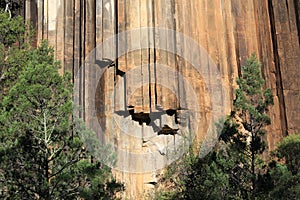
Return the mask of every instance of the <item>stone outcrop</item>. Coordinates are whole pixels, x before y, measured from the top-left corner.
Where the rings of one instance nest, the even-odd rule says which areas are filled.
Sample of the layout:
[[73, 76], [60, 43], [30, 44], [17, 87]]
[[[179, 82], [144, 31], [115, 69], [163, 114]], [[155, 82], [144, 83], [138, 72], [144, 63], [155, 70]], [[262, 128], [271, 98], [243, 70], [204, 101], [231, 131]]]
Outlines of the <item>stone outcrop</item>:
[[[133, 0], [129, 1], [121, 0], [26, 0], [24, 8], [24, 14], [27, 19], [32, 21], [36, 31], [37, 44], [43, 39], [48, 39], [50, 44], [54, 46], [56, 58], [61, 60], [63, 67], [60, 72], [69, 71], [74, 74], [74, 80], [80, 78], [79, 103], [84, 107], [80, 114], [88, 121], [95, 119], [107, 130], [103, 137], [124, 150], [142, 152], [145, 145], [144, 137], [149, 136], [154, 132], [159, 132], [147, 127], [156, 116], [163, 127], [162, 121], [167, 124], [173, 129], [173, 134], [164, 138], [164, 143], [169, 145], [169, 140], [176, 142], [177, 138], [174, 130], [186, 127], [176, 121], [176, 116], [194, 104], [198, 105], [195, 114], [199, 117], [198, 130], [195, 134], [196, 139], [203, 140], [207, 131], [212, 118], [211, 104], [213, 91], [209, 91], [208, 84], [222, 83], [223, 91], [221, 98], [227, 99], [221, 106], [225, 113], [229, 113], [232, 107], [231, 103], [234, 98], [235, 79], [240, 73], [240, 66], [244, 65], [246, 60], [252, 53], [256, 53], [263, 66], [262, 71], [266, 81], [266, 87], [271, 87], [275, 98], [275, 104], [270, 111], [272, 123], [268, 128], [266, 139], [270, 149], [274, 149], [277, 142], [284, 136], [300, 131], [300, 106], [298, 102], [300, 98], [299, 88], [300, 84], [300, 0], [191, 0]], [[151, 45], [172, 48], [192, 54], [199, 52], [190, 52], [189, 46], [176, 35], [161, 36], [155, 32], [159, 27], [171, 29], [189, 36], [205, 50], [210, 57], [220, 73], [220, 77], [211, 77], [206, 79], [194, 69], [193, 64], [187, 59], [163, 50], [154, 48], [140, 49], [120, 55], [116, 55], [123, 45], [133, 44], [142, 41]], [[118, 59], [113, 60], [112, 67], [107, 68], [95, 90], [98, 91], [96, 98], [90, 84], [98, 83], [96, 70], [92, 69], [80, 68], [97, 45], [121, 32], [134, 30], [142, 27], [154, 27], [153, 32], [131, 34], [118, 39], [118, 43], [110, 44], [117, 48], [108, 53]], [[116, 177], [125, 182], [127, 189], [126, 196], [131, 199], [143, 199], [145, 190], [151, 190], [155, 181], [155, 172], [136, 173], [116, 170]], [[171, 71], [179, 72], [190, 83], [191, 87], [196, 93], [195, 99], [186, 97], [191, 94], [184, 90], [178, 75], [174, 75], [163, 70], [163, 66], [169, 66]], [[119, 120], [110, 113], [117, 113], [121, 118], [130, 117], [136, 119], [128, 122], [127, 136], [112, 123]], [[105, 58], [102, 53], [109, 50], [97, 48], [93, 62], [99, 66], [105, 65]], [[135, 166], [146, 167], [143, 163], [139, 163], [134, 159], [130, 160], [129, 154], [124, 153], [124, 158]], [[90, 111], [90, 102], [95, 102], [97, 110], [95, 115]], [[143, 133], [143, 142], [135, 138], [131, 133], [137, 134]], [[171, 89], [162, 86], [159, 81], [165, 81], [170, 85]], [[143, 86], [135, 88], [138, 80]], [[80, 77], [75, 77], [80, 70]], [[171, 42], [174, 46], [168, 46]], [[114, 133], [113, 137], [108, 133]], [[90, 101], [91, 97], [96, 100]], [[188, 126], [190, 131], [192, 126]]]

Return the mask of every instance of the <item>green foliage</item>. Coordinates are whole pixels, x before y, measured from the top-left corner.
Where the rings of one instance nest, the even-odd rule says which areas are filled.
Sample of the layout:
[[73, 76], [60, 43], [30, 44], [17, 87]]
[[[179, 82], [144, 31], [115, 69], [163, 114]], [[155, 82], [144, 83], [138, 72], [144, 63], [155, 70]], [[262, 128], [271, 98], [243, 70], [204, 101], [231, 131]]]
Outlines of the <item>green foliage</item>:
[[234, 162], [227, 157], [226, 149], [219, 149], [211, 152], [203, 158], [200, 158], [195, 155], [192, 150], [181, 160], [168, 167], [166, 175], [164, 174], [160, 184], [163, 184], [165, 188], [156, 192], [156, 199], [206, 199], [213, 199], [211, 200], [220, 199], [247, 199], [236, 189], [240, 187], [236, 180], [236, 174], [228, 173], [232, 168], [236, 167]]
[[278, 148], [274, 151], [273, 156], [279, 161], [273, 161], [269, 164], [268, 168], [267, 177], [265, 183], [270, 186], [266, 191], [266, 199], [298, 199], [300, 195], [300, 178], [299, 163], [300, 155], [299, 153], [300, 137], [297, 133], [293, 135], [290, 135], [285, 138], [278, 144]]
[[300, 173], [294, 174], [294, 176], [290, 170], [289, 171], [286, 165], [278, 164], [276, 164], [275, 167], [271, 168], [269, 181], [271, 181], [272, 185], [272, 187], [267, 197], [267, 199], [283, 199], [281, 200], [290, 199], [298, 199], [300, 196]]
[[26, 66], [26, 64], [31, 58], [30, 53], [32, 49], [28, 43], [30, 40], [30, 31], [28, 30], [24, 21], [20, 16], [9, 18], [7, 13], [0, 12], [0, 99], [7, 93], [7, 89], [12, 85], [13, 85], [16, 78], [21, 70], [22, 67]]
[[300, 173], [300, 135], [298, 134], [294, 134], [286, 137], [279, 143], [277, 152], [277, 156], [280, 158], [284, 158], [286, 162], [287, 167], [294, 175], [298, 173]]
[[261, 74], [261, 65], [258, 61], [255, 55], [252, 55], [247, 61], [245, 66], [242, 67], [242, 74], [240, 78], [237, 78], [237, 83], [239, 87], [236, 90], [236, 98], [234, 104], [235, 111], [238, 111], [243, 120], [244, 126], [248, 131], [253, 131], [257, 132], [262, 126], [270, 124], [270, 119], [266, 113], [268, 110], [268, 106], [273, 105], [273, 97], [272, 92], [270, 88], [264, 90], [263, 86], [265, 82]]
[[[234, 123], [240, 123], [238, 129], [237, 126], [235, 131], [225, 126], [224, 132], [222, 134], [230, 137], [229, 142], [233, 150], [236, 150], [237, 156], [241, 159], [235, 164], [239, 165], [243, 165], [244, 170], [243, 171], [247, 173], [243, 179], [246, 180], [244, 185], [251, 188], [252, 192], [251, 196], [254, 197], [257, 189], [256, 185], [260, 171], [257, 168], [257, 162], [259, 162], [259, 156], [265, 149], [265, 144], [262, 138], [265, 132], [262, 128], [265, 126], [270, 124], [270, 119], [267, 113], [268, 111], [268, 107], [273, 104], [273, 96], [270, 88], [264, 90], [263, 86], [265, 82], [261, 74], [261, 65], [254, 54], [247, 61], [245, 66], [242, 67], [242, 72], [241, 77], [236, 80], [239, 87], [236, 91], [236, 98], [234, 102], [234, 111], [228, 120]], [[251, 183], [248, 182], [250, 177]]]
[[83, 120], [74, 118], [76, 119], [73, 120], [76, 126], [75, 127], [81, 140], [85, 145], [87, 149], [88, 152], [92, 154], [95, 158], [103, 163], [105, 163], [109, 166], [113, 166], [116, 164], [116, 160], [117, 158], [114, 149], [111, 144], [107, 144], [103, 145], [97, 137], [95, 133], [91, 130], [87, 128]]
[[30, 56], [29, 52], [33, 51], [32, 50], [32, 49], [28, 47], [26, 48], [20, 49], [12, 48], [6, 51], [1, 51], [0, 55], [2, 59], [1, 66], [1, 88], [2, 90], [6, 88], [6, 87], [10, 88], [9, 87], [14, 84], [14, 82], [19, 75], [19, 72], [20, 74], [22, 68], [27, 65], [28, 60], [32, 59]]
[[[82, 123], [80, 127], [74, 125], [71, 119], [72, 111], [72, 86], [70, 73], [65, 73], [62, 77], [58, 72], [61, 63], [55, 61], [53, 49], [44, 41], [37, 49], [28, 46], [20, 49], [12, 48], [2, 51], [5, 56], [5, 61], [1, 63], [2, 72], [1, 77], [2, 99], [0, 107], [0, 199], [76, 199], [80, 198], [87, 199], [113, 199], [118, 191], [124, 190], [123, 185], [115, 181], [109, 169], [98, 161], [93, 160], [89, 152], [84, 146], [79, 135], [88, 132], [93, 136], [94, 133], [87, 129]], [[107, 159], [113, 160], [113, 155], [107, 154]]]
[[[234, 109], [225, 121], [219, 138], [219, 142], [213, 151], [203, 158], [195, 158], [190, 152], [187, 157], [192, 159], [185, 160], [177, 169], [173, 176], [177, 177], [181, 181], [176, 182], [173, 192], [170, 199], [257, 199], [267, 194], [261, 191], [264, 186], [263, 182], [268, 183], [271, 185], [268, 191], [272, 189], [272, 184], [266, 181], [267, 177], [264, 173], [264, 163], [260, 157], [261, 153], [265, 150], [265, 145], [262, 137], [266, 133], [262, 128], [270, 123], [270, 119], [267, 113], [269, 106], [273, 104], [273, 96], [271, 90], [262, 88], [265, 83], [261, 73], [261, 66], [254, 54], [246, 61], [246, 66], [242, 67], [242, 74], [237, 80], [238, 87], [236, 90], [236, 98], [234, 102]], [[162, 182], [169, 182], [164, 180]]]
[[278, 147], [273, 153], [275, 159], [270, 162], [267, 168], [266, 167], [267, 172], [261, 176], [261, 184], [260, 184], [262, 196], [265, 199], [299, 199], [300, 193], [300, 183], [299, 160], [300, 159], [299, 152], [299, 143], [300, 145], [299, 135], [296, 134], [285, 137], [278, 145]]
[[26, 28], [25, 23], [24, 25], [24, 20], [22, 17], [18, 16], [14, 17], [15, 18], [10, 18], [9, 14], [6, 12], [1, 12], [0, 10], [0, 43], [2, 43], [5, 47], [9, 47], [16, 42], [20, 44], [22, 43], [24, 38], [25, 38]]
[[227, 148], [227, 156], [223, 157], [229, 162], [235, 163], [228, 170], [224, 172], [234, 178], [230, 183], [230, 187], [235, 188], [236, 194], [241, 194], [243, 199], [252, 199], [258, 196], [260, 188], [258, 186], [260, 183], [263, 170], [261, 167], [265, 165], [260, 157], [260, 155], [265, 151], [265, 144], [262, 137], [266, 133], [262, 128], [270, 123], [270, 119], [267, 113], [268, 111], [268, 107], [273, 104], [273, 96], [270, 89], [264, 89], [263, 86], [265, 82], [261, 74], [261, 65], [254, 54], [247, 61], [245, 66], [242, 67], [242, 72], [241, 77], [237, 78], [237, 83], [239, 87], [236, 90], [236, 98], [234, 102], [234, 110], [224, 123], [224, 127], [220, 136], [220, 140], [224, 142]]
[[230, 178], [227, 174], [223, 173], [222, 168], [220, 168], [220, 164], [222, 167], [225, 163], [220, 153], [218, 152], [212, 152], [202, 159], [196, 158], [192, 164], [188, 169], [186, 178], [185, 183], [185, 188], [184, 192], [183, 199], [225, 199], [230, 196], [229, 185]]

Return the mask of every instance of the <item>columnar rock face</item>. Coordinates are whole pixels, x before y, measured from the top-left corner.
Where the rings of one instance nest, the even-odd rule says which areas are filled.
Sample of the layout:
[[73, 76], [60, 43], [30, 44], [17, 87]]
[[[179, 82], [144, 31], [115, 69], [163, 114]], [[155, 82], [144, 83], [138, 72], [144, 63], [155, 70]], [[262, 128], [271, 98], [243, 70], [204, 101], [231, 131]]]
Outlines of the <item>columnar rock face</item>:
[[[275, 104], [270, 111], [272, 123], [268, 128], [266, 140], [270, 149], [274, 149], [275, 145], [283, 136], [300, 131], [300, 94], [299, 90], [300, 82], [300, 0], [193, 0], [188, 1], [176, 0], [64, 0], [38, 0], [34, 1], [26, 0], [25, 5], [25, 17], [33, 22], [38, 43], [43, 39], [47, 39], [55, 48], [56, 58], [62, 61], [62, 72], [70, 70], [79, 84], [79, 102], [83, 109], [80, 114], [93, 127], [96, 120], [105, 130], [101, 137], [123, 151], [121, 160], [125, 166], [134, 170], [115, 169], [117, 179], [125, 182], [127, 190], [126, 197], [130, 199], [143, 199], [146, 190], [150, 190], [155, 179], [156, 168], [146, 167], [146, 162], [155, 162], [150, 158], [142, 164], [140, 159], [127, 152], [134, 152], [138, 155], [149, 150], [144, 149], [145, 138], [150, 137], [153, 133], [157, 134], [163, 125], [167, 125], [175, 131], [179, 129], [191, 131], [196, 123], [195, 139], [200, 141], [205, 138], [213, 117], [212, 102], [214, 91], [210, 91], [209, 85], [221, 84], [223, 89], [220, 98], [225, 98], [219, 106], [224, 114], [229, 113], [232, 107], [231, 103], [234, 97], [235, 80], [246, 60], [252, 53], [256, 53], [262, 64], [262, 73], [266, 80], [266, 87], [271, 87], [275, 98]], [[203, 65], [203, 58], [207, 55], [211, 58], [211, 62], [206, 62], [209, 72], [214, 67], [218, 70], [220, 77], [206, 76], [198, 72], [190, 61], [194, 59], [193, 54], [198, 55], [200, 65]], [[193, 39], [203, 50], [196, 52], [191, 52], [190, 46], [176, 33], [181, 33]], [[188, 117], [189, 125], [180, 124], [176, 118], [180, 113], [193, 107], [194, 115]], [[103, 72], [100, 81], [97, 68], [87, 67], [86, 60], [91, 58], [91, 51], [93, 56], [92, 64], [99, 68], [105, 62], [112, 65]], [[129, 32], [117, 38], [117, 43], [112, 40], [110, 48], [100, 47], [93, 51], [96, 46], [124, 31]], [[170, 134], [161, 139], [165, 145], [172, 141], [177, 142], [180, 137]], [[118, 54], [123, 46], [138, 46], [134, 51]], [[182, 74], [196, 95], [192, 98], [187, 87], [180, 78]], [[152, 120], [161, 125], [160, 129], [156, 130], [147, 126]], [[175, 30], [169, 35], [159, 35], [160, 28]], [[118, 123], [124, 118], [127, 124], [121, 130]], [[146, 31], [133, 31], [143, 27], [154, 27]], [[142, 48], [143, 43], [147, 43], [149, 48]], [[154, 113], [159, 119], [151, 117], [150, 113]], [[192, 55], [186, 57], [178, 55], [180, 50], [183, 55]], [[105, 55], [109, 55], [112, 59], [108, 60]], [[96, 112], [90, 111], [95, 106]], [[164, 82], [170, 87], [164, 87]], [[118, 118], [111, 113], [118, 114]], [[135, 136], [141, 133], [141, 137]]]

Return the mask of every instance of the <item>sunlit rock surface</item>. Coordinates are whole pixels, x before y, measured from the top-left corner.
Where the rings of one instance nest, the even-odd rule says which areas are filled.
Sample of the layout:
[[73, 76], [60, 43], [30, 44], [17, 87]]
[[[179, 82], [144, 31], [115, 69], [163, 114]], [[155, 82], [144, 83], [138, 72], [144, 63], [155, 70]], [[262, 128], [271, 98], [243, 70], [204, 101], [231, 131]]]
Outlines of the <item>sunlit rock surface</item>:
[[[129, 1], [121, 0], [40, 0], [32, 1], [26, 0], [23, 13], [27, 19], [32, 21], [36, 32], [37, 44], [43, 39], [48, 39], [55, 49], [56, 58], [61, 60], [63, 67], [60, 72], [68, 71], [73, 73], [75, 81], [79, 81], [78, 90], [78, 103], [83, 107], [80, 114], [92, 128], [97, 121], [103, 129], [103, 133], [99, 130], [100, 137], [122, 151], [121, 157], [118, 161], [120, 165], [132, 170], [115, 170], [115, 176], [126, 184], [126, 197], [130, 199], [144, 199], [147, 191], [151, 191], [156, 180], [156, 168], [162, 167], [157, 162], [165, 164], [166, 149], [182, 142], [183, 135], [189, 132], [193, 132], [193, 138], [202, 141], [206, 136], [214, 115], [212, 99], [214, 91], [210, 91], [210, 86], [221, 84], [222, 88], [220, 109], [224, 115], [230, 112], [234, 96], [235, 80], [240, 72], [240, 67], [252, 53], [256, 53], [263, 66], [262, 70], [267, 86], [272, 88], [275, 99], [275, 104], [270, 111], [272, 123], [268, 128], [266, 139], [270, 149], [274, 149], [275, 145], [284, 136], [300, 130], [300, 92], [300, 56], [299, 41], [300, 29], [300, 0], [188, 0], [133, 0]], [[199, 73], [189, 59], [155, 48], [159, 45], [168, 49], [173, 48], [185, 52], [181, 55], [194, 54], [199, 56], [199, 63], [203, 65], [204, 52], [210, 57], [212, 62], [207, 66], [209, 70], [219, 69], [219, 76], [207, 76]], [[148, 32], [135, 32], [119, 39], [114, 49], [98, 47], [93, 60], [89, 56], [95, 47], [118, 33], [135, 30], [143, 27], [155, 27]], [[166, 28], [182, 33], [196, 41], [204, 49], [198, 52], [192, 52], [182, 39], [173, 35], [163, 36], [156, 33], [159, 28]], [[141, 41], [148, 43], [150, 48], [140, 49], [120, 55], [115, 54], [125, 45], [135, 45]], [[105, 55], [100, 52], [105, 52], [115, 58], [109, 68], [105, 63]], [[96, 67], [107, 66], [99, 82]], [[160, 132], [169, 134], [157, 134], [165, 125], [179, 132]], [[87, 57], [95, 67], [80, 68], [85, 62]], [[178, 74], [182, 75], [194, 93], [183, 83]], [[196, 125], [197, 131], [193, 131]], [[192, 114], [187, 111], [192, 110]]]

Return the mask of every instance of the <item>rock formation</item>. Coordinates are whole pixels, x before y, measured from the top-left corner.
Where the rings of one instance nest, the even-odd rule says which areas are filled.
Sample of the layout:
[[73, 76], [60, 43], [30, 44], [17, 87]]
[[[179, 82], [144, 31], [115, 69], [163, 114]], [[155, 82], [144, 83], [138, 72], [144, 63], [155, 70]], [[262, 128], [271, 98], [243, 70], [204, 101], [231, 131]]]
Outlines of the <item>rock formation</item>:
[[[300, 131], [300, 106], [297, 102], [300, 98], [299, 88], [300, 84], [300, 0], [189, 0], [130, 0], [26, 0], [24, 4], [24, 15], [26, 19], [31, 20], [36, 31], [36, 42], [46, 39], [54, 46], [56, 58], [61, 60], [63, 67], [60, 72], [69, 71], [74, 74], [74, 81], [79, 80], [78, 103], [84, 107], [80, 114], [88, 122], [98, 122], [105, 131], [101, 137], [108, 141], [125, 152], [121, 157], [128, 167], [146, 167], [145, 163], [154, 161], [149, 158], [143, 162], [138, 159], [133, 159], [127, 151], [139, 153], [158, 149], [157, 153], [163, 158], [165, 151], [159, 140], [164, 140], [163, 144], [175, 144], [181, 136], [162, 134], [148, 142], [153, 135], [167, 126], [172, 130], [183, 129], [187, 127], [187, 131], [192, 131], [194, 123], [199, 127], [195, 135], [197, 140], [203, 140], [212, 120], [211, 104], [213, 92], [206, 86], [221, 83], [223, 88], [221, 98], [225, 98], [221, 106], [225, 114], [230, 112], [232, 107], [231, 103], [234, 98], [235, 79], [240, 73], [240, 68], [252, 53], [256, 53], [262, 64], [263, 75], [266, 80], [266, 87], [271, 87], [275, 98], [275, 104], [270, 111], [272, 123], [268, 128], [266, 139], [270, 149], [274, 149], [275, 145], [283, 136]], [[176, 34], [161, 35], [156, 32], [160, 28], [167, 28], [191, 38], [199, 44], [206, 52], [219, 72], [219, 77], [210, 76], [205, 79], [203, 74], [198, 74], [189, 59], [163, 50], [163, 48], [180, 50], [183, 56], [189, 54], [192, 60], [194, 55], [202, 59], [202, 52], [192, 52], [184, 40]], [[131, 199], [143, 199], [146, 190], [151, 190], [155, 181], [155, 169], [141, 173], [115, 169], [117, 179], [125, 182], [127, 190], [126, 196]], [[128, 35], [120, 35], [116, 43], [112, 42], [113, 49], [102, 47], [93, 52], [95, 47], [118, 34], [129, 30]], [[134, 45], [139, 44], [141, 48], [143, 43], [150, 44], [148, 49], [137, 48], [133, 51], [118, 55], [119, 50], [125, 45]], [[107, 67], [99, 82], [96, 69], [83, 67], [92, 54], [94, 68]], [[196, 94], [193, 99], [180, 79], [181, 74]], [[120, 130], [117, 121], [127, 119], [126, 129]], [[143, 27], [154, 27], [147, 32], [130, 32]], [[185, 114], [194, 105], [195, 116]], [[91, 112], [91, 102], [95, 103], [96, 113]], [[101, 52], [105, 52], [115, 58], [108, 58]], [[91, 84], [96, 84], [94, 89], [90, 90]], [[141, 139], [134, 134], [142, 134]], [[169, 84], [169, 88], [160, 83]], [[208, 62], [208, 69], [213, 64]], [[143, 84], [136, 86], [136, 82]], [[154, 48], [159, 45], [161, 49]], [[81, 77], [77, 76], [79, 70]], [[169, 70], [164, 70], [167, 65]]]

